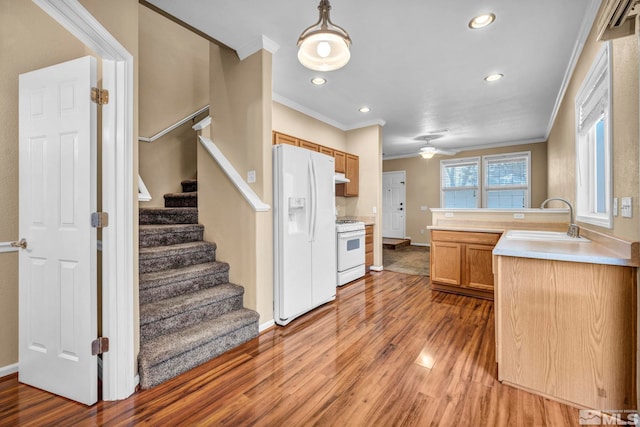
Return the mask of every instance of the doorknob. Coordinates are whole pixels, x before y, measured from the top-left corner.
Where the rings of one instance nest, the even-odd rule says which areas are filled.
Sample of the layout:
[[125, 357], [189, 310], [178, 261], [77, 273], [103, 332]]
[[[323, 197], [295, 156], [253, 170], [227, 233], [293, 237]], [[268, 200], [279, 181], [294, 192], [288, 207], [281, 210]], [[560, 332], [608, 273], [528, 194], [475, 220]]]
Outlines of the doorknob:
[[18, 241], [11, 242], [10, 246], [13, 247], [24, 249], [28, 248], [27, 247], [27, 243], [26, 239], [23, 238]]

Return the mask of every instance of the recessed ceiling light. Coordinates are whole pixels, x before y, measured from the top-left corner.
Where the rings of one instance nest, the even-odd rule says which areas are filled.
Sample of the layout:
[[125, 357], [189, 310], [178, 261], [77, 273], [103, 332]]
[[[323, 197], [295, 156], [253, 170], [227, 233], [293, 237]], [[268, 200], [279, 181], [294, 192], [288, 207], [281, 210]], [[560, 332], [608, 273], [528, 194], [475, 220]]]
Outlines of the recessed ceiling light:
[[468, 23], [469, 28], [474, 29], [479, 29], [487, 26], [494, 22], [496, 16], [492, 12], [487, 14], [483, 14], [475, 17]]
[[499, 80], [504, 77], [504, 75], [500, 73], [494, 73], [496, 74], [491, 74], [485, 77], [485, 80], [488, 82], [493, 82]]
[[371, 111], [371, 109], [369, 107], [365, 106], [359, 108], [359, 111], [363, 113], [367, 113]]
[[321, 77], [315, 77], [311, 79], [311, 83], [315, 85], [323, 85], [327, 82], [325, 78]]

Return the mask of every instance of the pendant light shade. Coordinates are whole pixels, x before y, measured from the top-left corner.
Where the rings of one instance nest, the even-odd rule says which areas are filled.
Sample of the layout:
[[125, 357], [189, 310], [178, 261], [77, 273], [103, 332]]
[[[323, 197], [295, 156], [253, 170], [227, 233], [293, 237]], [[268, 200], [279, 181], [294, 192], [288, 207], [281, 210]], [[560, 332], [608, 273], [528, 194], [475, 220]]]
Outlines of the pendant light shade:
[[298, 61], [307, 68], [317, 71], [332, 71], [341, 68], [348, 63], [350, 56], [350, 50], [351, 40], [347, 32], [342, 28], [332, 23], [330, 19], [330, 13], [331, 7], [328, 0], [321, 0], [318, 7], [319, 13], [319, 20], [313, 25], [303, 31], [298, 40]]

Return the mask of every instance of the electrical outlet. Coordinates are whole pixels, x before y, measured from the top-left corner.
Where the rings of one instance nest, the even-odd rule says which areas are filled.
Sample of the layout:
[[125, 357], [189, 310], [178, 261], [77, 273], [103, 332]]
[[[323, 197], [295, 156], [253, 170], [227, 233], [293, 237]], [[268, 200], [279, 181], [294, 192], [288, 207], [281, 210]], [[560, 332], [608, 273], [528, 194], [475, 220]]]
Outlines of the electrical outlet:
[[420, 209], [422, 211], [428, 211], [428, 206], [421, 206]]
[[621, 198], [621, 216], [625, 218], [632, 218], [633, 215], [632, 210], [632, 197], [625, 197]]
[[523, 219], [525, 218], [525, 214], [523, 213], [514, 213], [513, 215], [514, 219]]
[[422, 235], [426, 232], [425, 231], [424, 229], [421, 229], [420, 232]]
[[445, 215], [446, 218], [450, 218], [454, 216], [452, 212], [446, 212]]
[[618, 198], [614, 198], [613, 201], [613, 216], [617, 217], [618, 215]]
[[377, 207], [373, 206], [375, 207], [372, 207], [372, 212], [373, 214], [377, 214]]
[[250, 183], [255, 183], [256, 181], [256, 171], [254, 170], [249, 170], [247, 174], [247, 182]]

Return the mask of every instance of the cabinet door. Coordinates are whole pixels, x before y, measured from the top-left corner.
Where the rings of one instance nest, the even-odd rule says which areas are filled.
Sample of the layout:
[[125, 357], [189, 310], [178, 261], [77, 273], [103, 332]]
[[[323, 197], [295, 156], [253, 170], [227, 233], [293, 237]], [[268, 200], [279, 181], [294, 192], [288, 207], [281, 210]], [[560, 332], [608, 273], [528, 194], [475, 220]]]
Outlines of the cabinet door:
[[492, 269], [492, 254], [493, 246], [485, 245], [467, 244], [464, 253], [465, 257], [464, 270], [464, 276], [463, 285], [470, 287], [489, 291], [493, 291], [494, 287], [494, 277]]
[[329, 156], [334, 157], [334, 150], [320, 145], [319, 148], [319, 152], [322, 154], [328, 155]]
[[365, 228], [366, 232], [365, 237], [365, 266], [367, 270], [373, 263], [374, 254], [373, 241], [373, 225], [367, 225]]
[[339, 173], [345, 173], [346, 171], [346, 153], [336, 150], [334, 150], [335, 166], [335, 171]]
[[351, 154], [346, 153], [346, 169], [345, 176], [351, 181], [344, 184], [338, 184], [336, 187], [336, 195], [341, 196], [358, 196], [359, 190], [359, 157]]
[[462, 245], [458, 243], [448, 242], [432, 241], [431, 246], [431, 280], [452, 285], [461, 285], [461, 277]]
[[318, 152], [319, 150], [319, 145], [308, 141], [303, 140], [299, 140], [299, 146], [301, 147], [309, 150]]
[[273, 134], [273, 143], [274, 145], [281, 144], [287, 144], [297, 146], [299, 146], [298, 139], [287, 135], [275, 132]]

